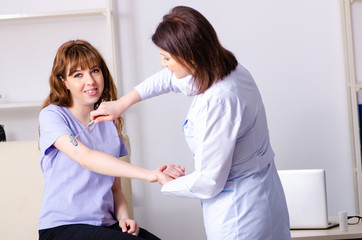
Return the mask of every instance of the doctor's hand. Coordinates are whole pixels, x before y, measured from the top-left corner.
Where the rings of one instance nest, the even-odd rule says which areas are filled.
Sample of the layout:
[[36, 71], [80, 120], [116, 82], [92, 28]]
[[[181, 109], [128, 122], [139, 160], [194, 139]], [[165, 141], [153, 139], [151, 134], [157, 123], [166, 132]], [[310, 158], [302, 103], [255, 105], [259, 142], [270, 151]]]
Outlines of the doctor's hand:
[[139, 226], [135, 220], [131, 219], [122, 219], [120, 220], [119, 221], [119, 225], [123, 232], [126, 232], [133, 235], [137, 236], [139, 232]]
[[134, 104], [140, 101], [141, 101], [141, 97], [137, 91], [137, 90], [134, 89], [119, 99], [115, 101], [103, 102], [100, 105], [97, 110], [92, 111], [90, 114], [91, 120], [95, 122], [93, 123], [98, 123], [104, 121], [112, 121], [119, 117], [130, 107]]
[[104, 121], [112, 121], [120, 116], [125, 111], [119, 106], [121, 106], [120, 99], [116, 101], [103, 102], [99, 105], [98, 109], [93, 111], [90, 114], [92, 122], [93, 121], [96, 123]]
[[164, 165], [159, 167], [158, 168], [156, 172], [157, 180], [161, 185], [163, 185], [170, 181], [175, 180], [168, 175], [163, 172], [167, 167], [168, 166]]
[[175, 165], [171, 164], [173, 165], [167, 165], [166, 169], [162, 172], [164, 173], [171, 177], [172, 178], [176, 179], [177, 178], [181, 177], [185, 175], [185, 169], [184, 167], [180, 167], [180, 165], [175, 166]]

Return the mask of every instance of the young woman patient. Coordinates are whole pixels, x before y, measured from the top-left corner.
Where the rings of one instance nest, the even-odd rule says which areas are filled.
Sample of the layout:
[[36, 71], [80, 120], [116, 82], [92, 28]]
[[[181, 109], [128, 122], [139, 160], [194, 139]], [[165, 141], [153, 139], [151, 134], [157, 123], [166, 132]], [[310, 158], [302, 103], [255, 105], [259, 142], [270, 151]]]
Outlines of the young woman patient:
[[90, 112], [95, 109], [103, 101], [117, 100], [117, 91], [111, 75], [100, 53], [88, 42], [80, 40], [65, 42], [59, 49], [55, 57], [50, 77], [50, 92], [43, 104], [39, 119], [40, 133], [41, 167], [45, 180], [45, 185], [41, 212], [39, 220], [39, 239], [93, 240], [124, 239], [160, 239], [154, 235], [138, 226], [137, 222], [129, 217], [128, 205], [122, 192], [120, 177], [134, 178], [154, 182], [178, 177], [184, 175], [184, 170], [179, 167], [169, 166], [173, 172], [170, 177], [162, 172], [167, 166], [162, 166], [155, 170], [150, 170], [119, 160], [119, 156], [124, 156], [128, 154], [122, 138], [123, 119], [120, 117], [113, 121], [107, 121], [91, 125], [87, 130], [82, 132], [90, 122]]

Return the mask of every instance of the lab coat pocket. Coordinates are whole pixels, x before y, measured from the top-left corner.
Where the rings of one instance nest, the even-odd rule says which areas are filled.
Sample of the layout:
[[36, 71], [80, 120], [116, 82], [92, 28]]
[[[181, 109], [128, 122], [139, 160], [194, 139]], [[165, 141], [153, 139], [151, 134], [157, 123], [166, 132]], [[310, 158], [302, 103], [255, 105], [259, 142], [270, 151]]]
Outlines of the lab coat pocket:
[[235, 183], [234, 185], [234, 180], [228, 180], [225, 185], [223, 191], [222, 189], [221, 193], [226, 192], [230, 192], [231, 194], [234, 190], [234, 187]]
[[188, 119], [186, 119], [182, 127], [183, 129], [184, 134], [186, 138], [193, 138], [194, 136], [194, 129], [193, 122]]
[[214, 198], [202, 200], [202, 204], [204, 219], [205, 227], [207, 234], [208, 239], [216, 240], [222, 239], [226, 240], [237, 239], [236, 236], [237, 217], [235, 214], [234, 193], [234, 181], [232, 180], [227, 182], [223, 190], [216, 196]]

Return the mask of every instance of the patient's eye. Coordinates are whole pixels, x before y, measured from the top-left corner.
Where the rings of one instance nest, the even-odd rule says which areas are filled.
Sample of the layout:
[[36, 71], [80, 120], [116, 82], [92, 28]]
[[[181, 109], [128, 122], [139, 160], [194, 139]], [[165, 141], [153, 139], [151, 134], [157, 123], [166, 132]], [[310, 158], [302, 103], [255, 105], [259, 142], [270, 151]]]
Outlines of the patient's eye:
[[73, 75], [73, 78], [78, 78], [82, 76], [82, 74], [81, 73], [77, 73]]

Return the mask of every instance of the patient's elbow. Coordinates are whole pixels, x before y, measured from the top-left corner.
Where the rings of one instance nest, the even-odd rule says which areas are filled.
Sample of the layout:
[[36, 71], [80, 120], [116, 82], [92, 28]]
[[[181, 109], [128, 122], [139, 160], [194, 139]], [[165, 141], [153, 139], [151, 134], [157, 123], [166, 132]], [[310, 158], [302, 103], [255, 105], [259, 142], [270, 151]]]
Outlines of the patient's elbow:
[[83, 168], [90, 169], [92, 164], [93, 159], [99, 158], [99, 155], [98, 155], [96, 150], [91, 149], [85, 146], [81, 143], [79, 141], [79, 144], [69, 156], [70, 157], [76, 162], [82, 166]]
[[90, 167], [89, 160], [88, 162], [86, 158], [82, 158], [77, 162], [84, 168], [89, 169]]
[[90, 156], [90, 153], [86, 153], [88, 154], [83, 154], [83, 155], [79, 157], [77, 161], [83, 168], [88, 169], [90, 170], [91, 168], [91, 162], [92, 160]]

